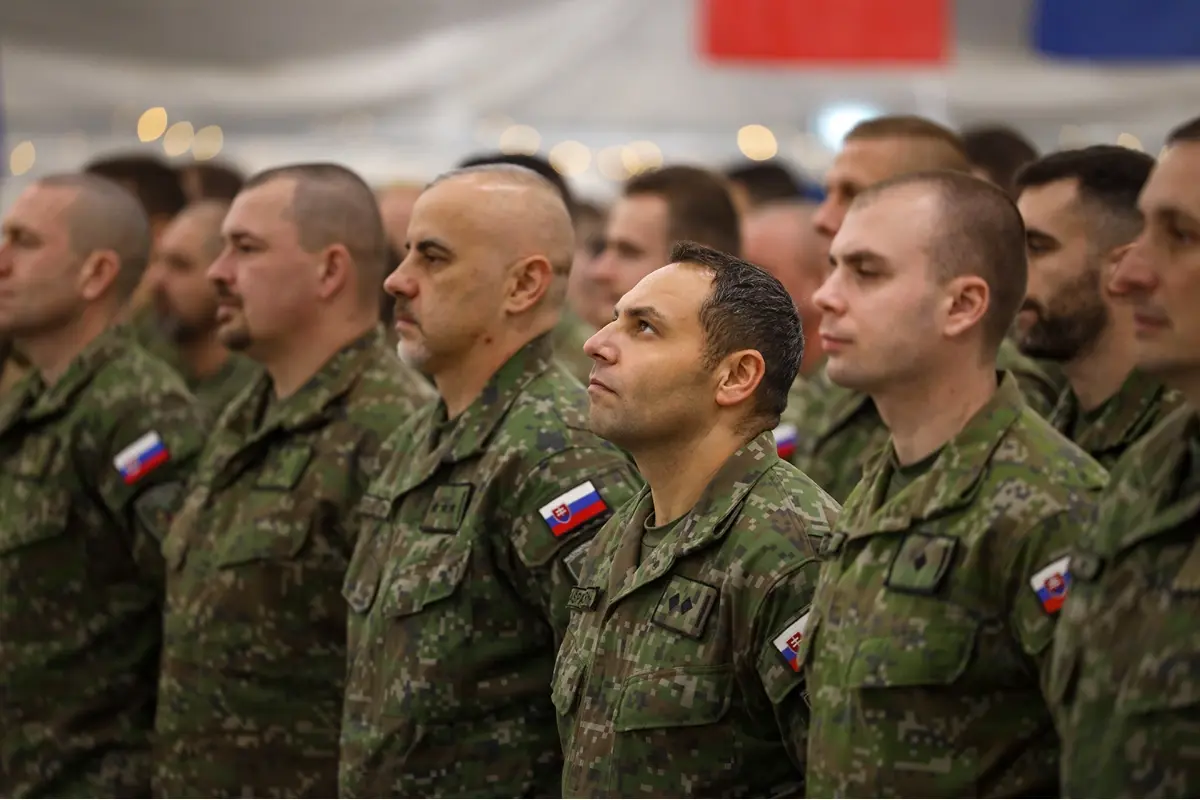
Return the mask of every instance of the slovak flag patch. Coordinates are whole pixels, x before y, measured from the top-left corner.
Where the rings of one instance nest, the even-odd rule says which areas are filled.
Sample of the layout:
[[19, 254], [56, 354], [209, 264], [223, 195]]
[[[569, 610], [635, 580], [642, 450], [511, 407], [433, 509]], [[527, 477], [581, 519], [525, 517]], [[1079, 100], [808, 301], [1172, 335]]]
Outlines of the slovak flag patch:
[[1030, 584], [1046, 612], [1052, 614], [1057, 613], [1061, 608], [1067, 596], [1071, 581], [1071, 575], [1069, 569], [1069, 557], [1063, 557], [1048, 565], [1036, 573], [1030, 580]]
[[579, 485], [542, 507], [539, 512], [556, 538], [566, 534], [608, 510], [607, 505], [590, 480]]
[[782, 459], [788, 459], [795, 453], [798, 433], [797, 426], [790, 424], [784, 423], [774, 428], [773, 435], [776, 443], [778, 456]]
[[811, 612], [807, 612], [790, 625], [777, 637], [773, 641], [774, 645], [779, 651], [793, 671], [800, 672], [801, 668], [799, 657], [799, 650], [805, 634], [809, 617]]
[[161, 465], [170, 461], [170, 454], [164, 442], [156, 431], [150, 431], [117, 454], [113, 461], [113, 465], [121, 475], [125, 484], [132, 485]]

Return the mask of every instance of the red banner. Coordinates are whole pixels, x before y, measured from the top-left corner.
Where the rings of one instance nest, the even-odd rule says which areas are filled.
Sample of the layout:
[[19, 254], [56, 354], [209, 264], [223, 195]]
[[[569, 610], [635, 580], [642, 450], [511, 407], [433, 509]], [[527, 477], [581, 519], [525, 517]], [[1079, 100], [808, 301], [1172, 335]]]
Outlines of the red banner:
[[913, 65], [940, 64], [948, 58], [950, 27], [949, 0], [699, 0], [700, 29], [702, 53], [713, 60], [797, 64], [875, 64], [883, 62]]

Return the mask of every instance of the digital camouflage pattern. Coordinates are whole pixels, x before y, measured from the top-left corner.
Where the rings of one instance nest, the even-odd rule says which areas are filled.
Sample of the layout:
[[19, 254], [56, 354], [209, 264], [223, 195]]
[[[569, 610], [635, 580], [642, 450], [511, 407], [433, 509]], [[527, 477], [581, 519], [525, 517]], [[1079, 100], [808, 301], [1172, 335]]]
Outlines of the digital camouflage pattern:
[[241, 393], [248, 390], [251, 385], [257, 383], [262, 373], [261, 367], [255, 361], [233, 352], [217, 372], [204, 378], [200, 378], [181, 372], [188, 386], [209, 418], [215, 422], [234, 399]]
[[[844, 502], [861, 478], [865, 465], [872, 460], [886, 444], [889, 434], [870, 397], [863, 393], [836, 385], [829, 378], [825, 369], [820, 369], [789, 394], [789, 403], [781, 419], [782, 424], [794, 426], [796, 433], [794, 449], [788, 459], [840, 502]], [[1020, 353], [1010, 341], [1005, 340], [1000, 348], [997, 360], [998, 369], [1011, 372], [1016, 376], [1028, 406], [1040, 414], [1048, 414], [1055, 404], [1059, 391], [1055, 383], [1037, 363]]]
[[1183, 399], [1179, 393], [1168, 389], [1155, 379], [1135, 370], [1126, 379], [1118, 392], [1092, 411], [1082, 413], [1075, 393], [1068, 386], [1060, 395], [1054, 409], [1047, 417], [1054, 427], [1078, 445], [1107, 469], [1111, 469], [1126, 450], [1170, 413], [1182, 405]]
[[402, 366], [378, 329], [343, 348], [296, 393], [278, 402], [266, 373], [228, 409], [211, 436], [192, 488], [167, 538], [167, 603], [164, 651], [157, 723], [155, 793], [169, 796], [336, 796], [339, 730], [345, 663], [345, 609], [340, 586], [358, 534], [351, 515], [378, 464], [380, 443], [427, 399], [423, 383]]
[[[558, 796], [562, 761], [550, 691], [554, 657], [569, 618], [567, 599], [587, 543], [604, 521], [642, 485], [621, 451], [587, 431], [586, 396], [576, 382], [552, 361], [552, 341], [547, 334], [526, 345], [494, 375], [476, 402], [451, 422], [442, 403], [426, 411], [387, 442], [388, 461], [361, 504], [362, 534], [344, 588], [350, 611], [350, 657], [343, 732], [341, 791], [343, 797]], [[572, 526], [569, 514], [560, 514], [564, 526], [556, 536], [540, 509], [558, 507], [564, 495], [590, 481], [605, 506], [585, 523]]]
[[[150, 789], [150, 745], [157, 679], [163, 589], [162, 538], [202, 444], [203, 428], [195, 403], [176, 374], [114, 329], [92, 341], [52, 387], [34, 373], [0, 401], [0, 797], [145, 797]], [[150, 432], [164, 443], [166, 460], [125, 480], [114, 463], [118, 454]]]
[[1062, 741], [1063, 790], [1068, 797], [1194, 797], [1200, 794], [1200, 595], [1200, 424], [1193, 409], [1183, 406], [1131, 448], [1113, 470], [1095, 531], [1078, 545], [1070, 561], [1071, 589], [1056, 636], [1051, 669], [1051, 698]]
[[1006, 375], [993, 398], [940, 453], [929, 470], [885, 502], [893, 466], [891, 447], [881, 454], [845, 504], [835, 533], [826, 539], [820, 581], [801, 651], [811, 706], [807, 774], [809, 796], [939, 797], [1058, 796], [1058, 742], [1045, 694], [1058, 605], [1066, 591], [1065, 556], [1093, 522], [1097, 499], [1108, 477], [1102, 468], [1025, 405], [1013, 375]]
[[12, 347], [10, 342], [0, 339], [0, 397], [13, 389], [28, 372], [28, 365]]
[[595, 329], [569, 311], [564, 311], [561, 320], [553, 331], [554, 353], [561, 366], [585, 387], [589, 382], [593, 361], [583, 350], [584, 345], [589, 338], [596, 333]]
[[816, 547], [838, 518], [838, 504], [797, 469], [777, 457], [772, 436], [765, 432], [734, 453], [709, 484], [698, 503], [643, 562], [639, 563], [645, 521], [654, 514], [653, 501], [648, 488], [620, 510], [596, 537], [568, 603], [573, 617], [557, 661], [552, 690], [565, 754], [563, 797], [792, 797], [802, 793], [808, 708], [802, 692], [803, 679], [776, 640], [793, 649], [810, 606], [819, 570]]

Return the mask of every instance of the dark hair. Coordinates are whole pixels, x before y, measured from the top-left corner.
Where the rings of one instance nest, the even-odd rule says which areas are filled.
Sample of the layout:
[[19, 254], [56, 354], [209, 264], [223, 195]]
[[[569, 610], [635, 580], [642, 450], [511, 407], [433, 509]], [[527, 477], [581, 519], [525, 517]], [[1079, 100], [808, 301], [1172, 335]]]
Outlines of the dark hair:
[[977, 275], [987, 283], [990, 296], [989, 306], [981, 323], [985, 346], [995, 351], [1002, 343], [1025, 297], [1027, 282], [1026, 237], [1022, 217], [1010, 197], [994, 184], [965, 173], [942, 170], [910, 173], [883, 181], [868, 188], [856, 198], [852, 207], [868, 204], [889, 191], [908, 186], [926, 186], [936, 191], [939, 201], [939, 212], [933, 240], [929, 244], [929, 256], [936, 278], [943, 281], [966, 275]]
[[1115, 244], [1122, 244], [1135, 238], [1141, 228], [1142, 218], [1137, 206], [1138, 197], [1154, 166], [1155, 160], [1145, 153], [1114, 145], [1095, 145], [1079, 149], [1066, 150], [1050, 154], [1027, 165], [1016, 176], [1015, 187], [1022, 190], [1070, 179], [1077, 181], [1079, 197], [1083, 203], [1104, 212], [1104, 219], [1094, 232]]
[[738, 214], [724, 179], [710, 171], [695, 167], [681, 165], [664, 167], [642, 173], [630, 179], [624, 186], [623, 196], [655, 195], [662, 198], [668, 206], [668, 237], [671, 242], [691, 241], [734, 255], [741, 253], [740, 224]]
[[295, 180], [295, 187], [290, 213], [298, 231], [299, 243], [305, 251], [312, 253], [336, 243], [345, 246], [361, 275], [362, 290], [374, 303], [379, 285], [385, 276], [388, 241], [373, 191], [359, 175], [344, 166], [332, 163], [300, 163], [266, 170], [255, 175], [245, 183], [245, 191], [279, 179]]
[[1191, 142], [1200, 141], [1200, 117], [1195, 117], [1173, 129], [1168, 135], [1166, 139], [1166, 144], [1171, 145], [1180, 142]]
[[766, 372], [755, 394], [753, 418], [762, 420], [766, 428], [774, 428], [787, 405], [789, 391], [796, 378], [803, 355], [804, 343], [800, 317], [792, 298], [782, 284], [768, 272], [748, 262], [724, 252], [690, 241], [674, 244], [669, 261], [704, 267], [713, 273], [712, 290], [700, 308], [699, 316], [705, 339], [704, 359], [707, 369], [715, 366], [721, 359], [738, 350], [753, 349], [762, 354]]
[[197, 194], [191, 201], [206, 200], [217, 200], [231, 202], [241, 190], [245, 182], [245, 178], [242, 172], [227, 164], [211, 162], [202, 162], [185, 167], [184, 171], [192, 173], [196, 176]]
[[569, 213], [573, 219], [576, 212], [576, 203], [572, 192], [564, 177], [545, 159], [539, 156], [524, 154], [508, 154], [497, 152], [493, 153], [475, 155], [462, 160], [457, 166], [463, 168], [496, 164], [505, 164], [517, 166], [534, 171], [552, 183], [561, 195]]
[[779, 159], [762, 162], [752, 162], [733, 166], [726, 169], [724, 174], [728, 180], [741, 186], [745, 189], [752, 208], [771, 202], [796, 200], [804, 195], [800, 179]]
[[106, 178], [127, 188], [137, 197], [148, 217], [152, 219], [164, 217], [172, 218], [182, 210], [188, 202], [178, 172], [166, 162], [154, 156], [133, 154], [98, 158], [85, 165], [84, 172]]
[[957, 151], [964, 161], [969, 161], [962, 138], [952, 130], [932, 120], [916, 115], [885, 115], [865, 120], [855, 125], [845, 137], [846, 141], [873, 139], [900, 138], [920, 138], [938, 141]]
[[1038, 152], [1032, 143], [1016, 130], [1001, 125], [991, 125], [969, 129], [960, 134], [967, 156], [973, 165], [983, 170], [992, 181], [1015, 198], [1017, 191], [1015, 177], [1021, 168], [1038, 158]]

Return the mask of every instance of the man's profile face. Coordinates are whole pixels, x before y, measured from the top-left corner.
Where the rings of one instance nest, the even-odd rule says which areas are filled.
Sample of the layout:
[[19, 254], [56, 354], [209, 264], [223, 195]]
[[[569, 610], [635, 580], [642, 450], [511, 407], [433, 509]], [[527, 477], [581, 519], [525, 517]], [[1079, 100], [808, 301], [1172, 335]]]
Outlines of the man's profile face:
[[638, 194], [619, 199], [613, 206], [607, 223], [605, 249], [591, 266], [592, 283], [595, 288], [597, 305], [607, 308], [609, 314], [617, 301], [643, 278], [666, 263], [672, 243], [669, 238], [669, 210], [667, 202], [662, 196], [651, 194]]
[[184, 212], [165, 230], [145, 279], [152, 293], [155, 312], [160, 328], [175, 342], [188, 342], [206, 335], [215, 327], [218, 298], [216, 289], [207, 277], [207, 269], [215, 258], [213, 240], [220, 238], [218, 212]]

